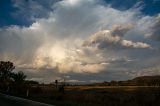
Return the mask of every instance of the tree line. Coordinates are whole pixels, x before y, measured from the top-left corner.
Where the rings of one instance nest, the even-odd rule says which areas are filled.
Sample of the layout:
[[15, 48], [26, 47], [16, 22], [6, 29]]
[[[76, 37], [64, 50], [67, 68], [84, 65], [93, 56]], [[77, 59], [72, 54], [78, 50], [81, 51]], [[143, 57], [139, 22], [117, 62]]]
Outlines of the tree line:
[[15, 67], [14, 64], [12, 62], [8, 61], [0, 61], [0, 82], [2, 83], [6, 83], [13, 82], [13, 81], [17, 83], [21, 83], [24, 82], [24, 81], [26, 77], [26, 75], [21, 71], [20, 71], [16, 73], [12, 71], [16, 68]]
[[0, 61], [0, 92], [7, 93], [7, 94], [20, 95], [26, 95], [27, 90], [29, 87], [28, 85], [30, 84], [25, 84], [26, 80], [25, 82], [25, 78], [28, 77], [21, 71], [15, 72], [13, 71], [15, 68], [14, 64], [12, 62], [8, 61]]

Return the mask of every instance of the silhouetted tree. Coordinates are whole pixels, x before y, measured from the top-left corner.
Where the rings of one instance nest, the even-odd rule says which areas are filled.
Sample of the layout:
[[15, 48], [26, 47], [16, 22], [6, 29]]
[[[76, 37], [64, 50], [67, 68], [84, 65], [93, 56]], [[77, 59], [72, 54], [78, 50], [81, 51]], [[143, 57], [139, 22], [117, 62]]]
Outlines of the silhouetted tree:
[[24, 82], [24, 81], [26, 77], [26, 75], [21, 71], [17, 72], [19, 73], [13, 73], [12, 76], [14, 80], [16, 83], [20, 83]]
[[5, 62], [6, 61], [0, 61], [0, 80], [3, 81], [9, 80], [11, 78], [11, 74], [13, 70], [14, 68], [15, 70], [15, 67], [12, 62], [9, 61]]

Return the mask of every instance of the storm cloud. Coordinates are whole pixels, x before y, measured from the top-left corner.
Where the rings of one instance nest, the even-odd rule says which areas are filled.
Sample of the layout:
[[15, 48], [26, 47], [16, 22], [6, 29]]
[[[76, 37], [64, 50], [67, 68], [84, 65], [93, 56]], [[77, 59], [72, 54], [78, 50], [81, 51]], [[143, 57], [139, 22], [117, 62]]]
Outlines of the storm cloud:
[[[80, 76], [76, 80], [74, 76], [82, 75], [84, 77], [89, 73], [93, 75], [94, 77], [96, 72], [98, 78], [103, 75], [109, 73], [115, 74], [120, 73], [119, 69], [123, 69], [126, 73], [130, 73], [134, 69], [139, 71], [147, 67], [144, 66], [150, 65], [151, 68], [158, 64], [160, 47], [158, 45], [160, 44], [159, 29], [160, 22], [158, 16], [150, 16], [144, 15], [140, 12], [139, 8], [134, 7], [123, 11], [111, 7], [110, 4], [105, 4], [103, 0], [58, 0], [42, 6], [43, 3], [34, 2], [29, 0], [28, 6], [23, 6], [25, 3], [21, 1], [17, 1], [13, 4], [16, 8], [20, 8], [18, 12], [12, 15], [24, 14], [28, 7], [31, 13], [27, 13], [25, 17], [27, 17], [31, 24], [30, 26], [23, 26], [14, 25], [0, 28], [0, 60], [9, 60], [15, 63], [16, 67], [16, 70], [22, 70], [27, 74], [29, 79], [35, 79], [48, 82], [57, 78], [61, 77], [63, 74], [72, 76], [76, 82]], [[130, 75], [126, 74], [125, 78], [131, 77]], [[146, 55], [148, 58], [148, 62], [146, 63]], [[42, 12], [34, 12], [38, 10]], [[46, 73], [54, 73], [52, 74], [44, 74]], [[145, 64], [141, 66], [140, 64]]]

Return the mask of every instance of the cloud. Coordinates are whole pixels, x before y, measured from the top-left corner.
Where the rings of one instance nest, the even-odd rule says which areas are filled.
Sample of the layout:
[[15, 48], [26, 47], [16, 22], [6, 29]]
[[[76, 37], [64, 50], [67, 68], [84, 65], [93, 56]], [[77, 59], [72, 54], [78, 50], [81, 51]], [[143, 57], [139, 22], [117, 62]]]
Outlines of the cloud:
[[156, 66], [158, 67], [155, 67], [145, 68], [138, 71], [132, 71], [128, 73], [130, 75], [134, 77], [134, 78], [140, 76], [151, 76], [160, 75], [160, 69], [159, 71], [160, 67]]
[[134, 42], [127, 40], [122, 40], [121, 44], [123, 44], [121, 45], [127, 48], [151, 48], [151, 46], [149, 44], [140, 42]]
[[89, 38], [89, 40], [86, 40], [83, 44], [83, 46], [92, 46], [93, 45], [94, 46], [95, 45], [99, 47], [100, 48], [104, 48], [104, 46], [108, 46], [106, 45], [111, 46], [113, 46], [109, 44], [115, 44], [120, 41], [120, 37], [116, 36], [112, 36], [109, 30], [102, 30], [104, 31], [100, 31], [96, 33]]
[[106, 30], [100, 31], [96, 33], [89, 38], [89, 40], [86, 40], [83, 44], [83, 46], [96, 46], [100, 49], [103, 49], [107, 48], [112, 49], [118, 48], [116, 49], [121, 48], [119, 49], [128, 48], [151, 48], [151, 46], [149, 44], [141, 42], [134, 42], [129, 40], [125, 40], [123, 37], [131, 27], [131, 25], [127, 26], [119, 26], [121, 25], [117, 26], [113, 27], [114, 28], [110, 30]]
[[[84, 75], [89, 73], [98, 75], [113, 71], [119, 73], [112, 70], [117, 70], [126, 68], [125, 70], [140, 68], [145, 65], [142, 64], [146, 62], [146, 57], [153, 59], [153, 60], [146, 64], [153, 66], [152, 62], [153, 64], [154, 57], [158, 57], [159, 50], [151, 50], [152, 46], [156, 46], [160, 44], [151, 38], [159, 39], [158, 30], [159, 21], [155, 21], [157, 17], [153, 16], [145, 16], [136, 8], [129, 9], [124, 11], [115, 9], [110, 6], [110, 4], [103, 4], [103, 1], [95, 0], [58, 0], [55, 2], [51, 2], [46, 4], [42, 1], [39, 2], [35, 1], [29, 1], [27, 5], [25, 3], [27, 2], [17, 1], [15, 2], [15, 6], [20, 9], [17, 13], [23, 15], [29, 19], [27, 20], [34, 20], [30, 26], [26, 27], [15, 26], [11, 26], [0, 28], [0, 60], [9, 60], [14, 62], [17, 68], [15, 69], [21, 69], [25, 71], [30, 79], [35, 78], [43, 81], [55, 80], [52, 77], [60, 76], [62, 74], [73, 74]], [[137, 63], [129, 60], [138, 60], [136, 59], [142, 60]], [[158, 63], [157, 59], [154, 63]], [[31, 10], [29, 13], [26, 11]], [[147, 34], [150, 35], [148, 38]], [[73, 78], [77, 80], [79, 79]], [[135, 65], [131, 64], [134, 63]]]
[[112, 31], [110, 31], [112, 36], [118, 36], [123, 37], [125, 34], [126, 33], [134, 26], [132, 24], [128, 24], [126, 25], [114, 25], [111, 30]]
[[[51, 0], [47, 1], [41, 0], [36, 1], [34, 0], [12, 0], [13, 6], [15, 8], [16, 8], [15, 12], [11, 14], [16, 20], [17, 18], [22, 21], [27, 21], [28, 23], [26, 24], [31, 23], [28, 25], [32, 24], [33, 21], [34, 23], [37, 18], [41, 18], [48, 17], [48, 16], [50, 12], [51, 10], [52, 12], [52, 8], [51, 8], [53, 3], [57, 2], [59, 0]], [[21, 17], [20, 19], [18, 18]]]
[[66, 62], [62, 63], [60, 63], [56, 66], [58, 66], [58, 70], [62, 73], [66, 73], [71, 72], [84, 74], [87, 73], [99, 73], [99, 72], [104, 70], [108, 67], [106, 66], [110, 63], [85, 63], [85, 64], [80, 62], [70, 61], [69, 62], [67, 65]]
[[23, 28], [16, 26], [11, 26], [7, 28], [4, 28], [0, 29], [1, 36], [0, 37], [0, 49], [1, 59], [15, 61], [17, 63], [30, 62], [33, 58], [34, 60], [35, 51], [36, 53], [37, 48], [41, 46], [43, 42], [43, 38], [40, 34], [40, 33], [33, 31], [29, 28]]
[[148, 32], [148, 36], [155, 40], [160, 41], [160, 13], [156, 18], [155, 22], [154, 23], [151, 27], [151, 32], [149, 34]]

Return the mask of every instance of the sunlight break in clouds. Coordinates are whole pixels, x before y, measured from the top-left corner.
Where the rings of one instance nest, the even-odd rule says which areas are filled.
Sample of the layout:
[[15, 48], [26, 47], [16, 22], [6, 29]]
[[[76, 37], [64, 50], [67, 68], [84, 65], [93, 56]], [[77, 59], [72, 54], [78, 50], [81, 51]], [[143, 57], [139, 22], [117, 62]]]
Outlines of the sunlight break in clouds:
[[[50, 79], [55, 79], [51, 77], [56, 73], [57, 75], [62, 73], [71, 74], [99, 73], [99, 74], [103, 75], [103, 73], [113, 70], [119, 69], [122, 67], [127, 69], [125, 70], [136, 69], [140, 69], [148, 66], [152, 67], [152, 64], [158, 64], [156, 59], [160, 59], [158, 52], [160, 52], [159, 39], [159, 25], [160, 25], [158, 16], [151, 16], [143, 15], [140, 10], [134, 7], [124, 11], [113, 8], [108, 4], [104, 4], [104, 0], [62, 0], [55, 2], [49, 7], [51, 9], [45, 9], [45, 15], [43, 19], [43, 15], [39, 18], [32, 18], [33, 23], [28, 27], [22, 27], [17, 25], [0, 28], [0, 60], [9, 60], [14, 62], [17, 70], [22, 70], [27, 73], [28, 69], [32, 70], [36, 70], [42, 73], [42, 74], [48, 72], [54, 73], [46, 76]], [[126, 61], [129, 60], [140, 60], [138, 62], [145, 65], [136, 64], [135, 61]], [[38, 3], [34, 2], [39, 8], [43, 10], [43, 6], [38, 6]], [[18, 0], [15, 7], [21, 8], [23, 7], [18, 5]], [[32, 72], [33, 71], [29, 71], [28, 76], [31, 76]], [[44, 77], [43, 81], [48, 81], [47, 77]], [[33, 8], [29, 9], [34, 9], [34, 16], [37, 9]], [[156, 50], [150, 49], [152, 48], [156, 48]], [[157, 58], [153, 60], [154, 56]], [[147, 58], [149, 61], [145, 62]], [[116, 73], [118, 71], [112, 71]], [[32, 78], [36, 78], [36, 74], [35, 76]], [[30, 5], [31, 7], [35, 5]]]

